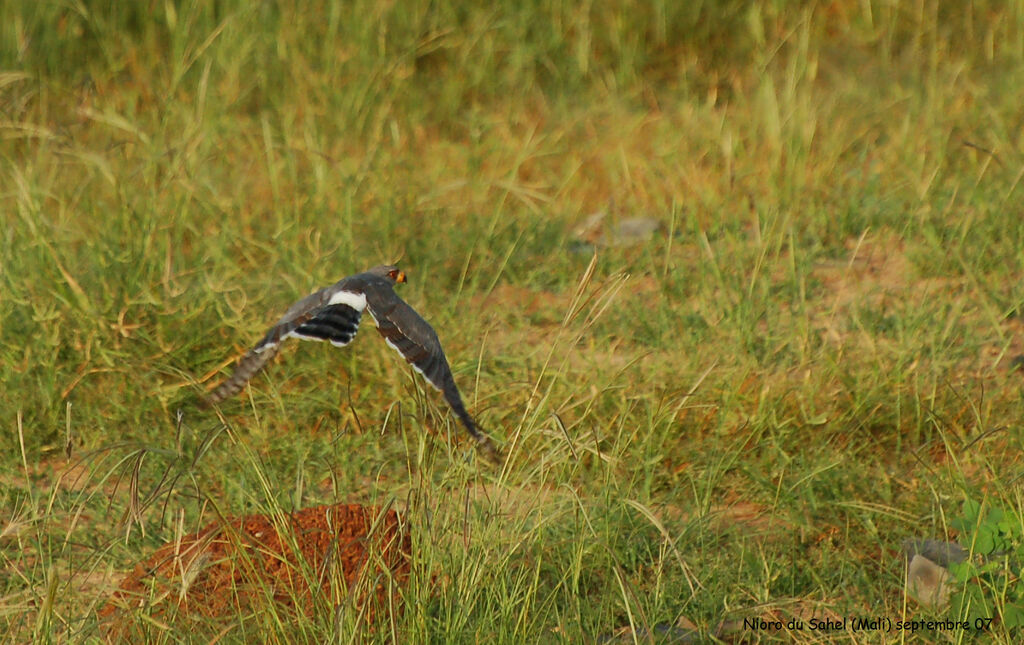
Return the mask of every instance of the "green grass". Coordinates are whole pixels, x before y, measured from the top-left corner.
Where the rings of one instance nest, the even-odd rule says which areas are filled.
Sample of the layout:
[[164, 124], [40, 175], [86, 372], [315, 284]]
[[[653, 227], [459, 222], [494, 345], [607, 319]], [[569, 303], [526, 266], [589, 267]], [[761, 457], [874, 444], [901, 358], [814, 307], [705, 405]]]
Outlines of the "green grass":
[[[593, 642], [627, 627], [694, 626], [708, 636], [724, 621], [874, 615], [898, 619], [933, 615], [904, 596], [899, 546], [904, 537], [948, 538], [964, 500], [989, 500], [1023, 523], [1021, 374], [1024, 253], [1020, 108], [1024, 74], [1024, 2], [879, 1], [670, 3], [443, 3], [182, 2], [0, 4], [0, 462], [0, 631], [14, 642], [84, 641], [100, 637], [95, 615], [124, 571], [183, 528], [195, 531], [214, 517], [341, 502], [395, 503], [412, 523], [416, 560], [404, 607], [368, 633], [350, 608], [321, 607], [309, 620], [268, 613], [239, 619], [226, 641]], [[399, 261], [411, 279], [399, 292], [438, 329], [470, 410], [510, 454], [500, 471], [477, 459], [444, 404], [366, 328], [346, 351], [308, 343], [291, 348], [218, 415], [192, 404], [292, 301], [315, 288], [383, 261]], [[647, 242], [596, 249], [573, 232], [594, 211], [607, 211], [606, 226], [632, 216], [656, 217], [664, 228]], [[749, 641], [847, 640], [850, 632], [755, 632], [739, 631]], [[189, 632], [153, 628], [157, 642], [189, 641]], [[1020, 635], [996, 622], [995, 639], [1013, 643]], [[900, 634], [864, 633], [864, 642], [899, 640]], [[986, 592], [995, 607], [1020, 592]]]

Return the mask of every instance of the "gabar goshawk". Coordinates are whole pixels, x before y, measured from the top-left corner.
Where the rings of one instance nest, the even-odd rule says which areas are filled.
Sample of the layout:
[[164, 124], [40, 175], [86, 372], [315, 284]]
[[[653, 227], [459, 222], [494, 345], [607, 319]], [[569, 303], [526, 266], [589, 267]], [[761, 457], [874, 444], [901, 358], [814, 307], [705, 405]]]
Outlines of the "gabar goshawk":
[[293, 337], [305, 340], [328, 341], [339, 348], [345, 346], [355, 337], [363, 310], [369, 311], [386, 343], [402, 355], [408, 363], [442, 394], [483, 453], [492, 461], [500, 463], [500, 453], [487, 436], [481, 432], [465, 407], [435, 330], [410, 306], [397, 295], [393, 288], [396, 283], [406, 282], [406, 274], [395, 266], [385, 265], [374, 267], [365, 272], [347, 277], [296, 302], [253, 348], [241, 359], [232, 375], [208, 394], [207, 403], [216, 404], [240, 392], [249, 380], [275, 356], [284, 340]]

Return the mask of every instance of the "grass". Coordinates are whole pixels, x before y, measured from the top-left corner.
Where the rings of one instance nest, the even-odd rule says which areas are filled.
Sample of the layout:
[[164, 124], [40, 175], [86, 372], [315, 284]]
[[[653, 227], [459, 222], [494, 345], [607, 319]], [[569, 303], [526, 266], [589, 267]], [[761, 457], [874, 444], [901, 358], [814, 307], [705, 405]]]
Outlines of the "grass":
[[[1022, 520], [1021, 465], [1022, 252], [1020, 94], [1024, 56], [1024, 3], [864, 1], [747, 3], [397, 3], [181, 2], [142, 4], [8, 2], [0, 6], [0, 382], [0, 559], [0, 630], [14, 642], [98, 639], [95, 614], [123, 572], [183, 528], [195, 531], [214, 516], [277, 511], [335, 502], [397, 503], [413, 526], [416, 560], [403, 611], [366, 633], [352, 609], [320, 608], [310, 619], [240, 615], [227, 641], [590, 642], [615, 634], [642, 642], [666, 626], [695, 627], [708, 639], [724, 621], [877, 615], [896, 620], [933, 614], [904, 597], [899, 545], [904, 537], [948, 538], [964, 500], [986, 501]], [[366, 329], [346, 352], [307, 343], [290, 349], [219, 415], [191, 405], [294, 299], [351, 272], [396, 259], [411, 277], [400, 293], [437, 327], [470, 410], [510, 454], [501, 471], [477, 461], [443, 402]], [[597, 210], [607, 230], [631, 216], [655, 217], [663, 228], [649, 240], [605, 247], [575, 232]], [[849, 639], [850, 632], [740, 630], [732, 639], [811, 642]], [[854, 639], [931, 642], [942, 634], [855, 633]], [[997, 621], [985, 637], [1012, 643], [1019, 635]], [[157, 642], [189, 641], [190, 633], [156, 628]]]

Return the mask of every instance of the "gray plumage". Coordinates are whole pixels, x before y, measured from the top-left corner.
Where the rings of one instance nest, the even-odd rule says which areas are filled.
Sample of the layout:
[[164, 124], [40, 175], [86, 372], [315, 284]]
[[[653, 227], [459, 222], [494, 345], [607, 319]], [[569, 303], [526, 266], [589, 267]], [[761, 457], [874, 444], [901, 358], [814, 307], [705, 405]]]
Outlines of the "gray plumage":
[[500, 462], [501, 456], [488, 437], [481, 432], [466, 409], [435, 331], [419, 314], [396, 294], [393, 288], [396, 283], [405, 282], [405, 274], [395, 266], [377, 266], [363, 273], [347, 277], [302, 299], [293, 305], [256, 345], [241, 360], [230, 377], [211, 392], [206, 400], [211, 404], [216, 404], [240, 392], [249, 380], [276, 355], [282, 342], [291, 336], [308, 340], [328, 341], [339, 347], [345, 346], [355, 337], [363, 310], [368, 310], [384, 340], [435, 388], [441, 391], [445, 399], [485, 455], [493, 461]]

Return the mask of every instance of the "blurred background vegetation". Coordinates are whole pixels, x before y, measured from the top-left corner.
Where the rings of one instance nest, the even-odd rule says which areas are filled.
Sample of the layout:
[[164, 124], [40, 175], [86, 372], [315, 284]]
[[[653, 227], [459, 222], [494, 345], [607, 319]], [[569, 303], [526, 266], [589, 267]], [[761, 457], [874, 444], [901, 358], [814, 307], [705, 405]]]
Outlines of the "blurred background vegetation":
[[[1, 545], [10, 571], [2, 612], [22, 634], [89, 634], [88, 612], [108, 587], [81, 583], [83, 557], [90, 572], [126, 566], [167, 536], [166, 515], [154, 506], [138, 513], [121, 482], [127, 469], [155, 499], [201, 524], [202, 501], [216, 499], [225, 511], [411, 495], [463, 512], [461, 492], [487, 481], [521, 521], [495, 527], [489, 506], [473, 519], [494, 550], [441, 547], [426, 560], [490, 571], [495, 584], [426, 592], [402, 633], [470, 640], [598, 637], [626, 625], [695, 625], [707, 635], [730, 616], [846, 612], [883, 603], [891, 616], [903, 611], [900, 570], [886, 554], [904, 536], [953, 537], [945, 514], [965, 500], [991, 497], [1019, 515], [1022, 326], [1024, 1], [863, 0], [744, 2], [458, 2], [10, 1], [0, 4], [0, 355], [0, 457], [8, 522]], [[254, 452], [232, 451], [217, 419], [187, 407], [295, 298], [350, 273], [398, 259], [411, 277], [402, 294], [437, 327], [474, 414], [512, 453], [501, 475], [466, 465], [445, 411], [368, 332], [347, 352], [304, 346], [256, 380], [245, 401], [224, 409], [231, 437]], [[37, 609], [57, 578], [75, 592], [48, 614]], [[657, 225], [652, 235], [620, 240], [619, 224], [639, 218]], [[511, 589], [520, 593], [522, 614], [486, 611]], [[59, 474], [77, 463], [87, 484], [66, 489]], [[601, 520], [562, 526], [571, 508]], [[565, 580], [559, 558], [584, 568]], [[255, 486], [254, 466], [274, 485]]]

